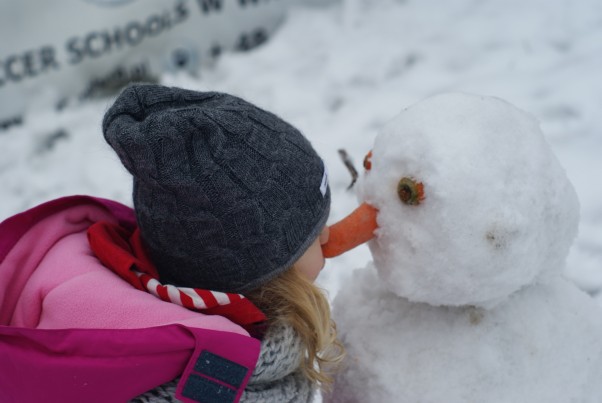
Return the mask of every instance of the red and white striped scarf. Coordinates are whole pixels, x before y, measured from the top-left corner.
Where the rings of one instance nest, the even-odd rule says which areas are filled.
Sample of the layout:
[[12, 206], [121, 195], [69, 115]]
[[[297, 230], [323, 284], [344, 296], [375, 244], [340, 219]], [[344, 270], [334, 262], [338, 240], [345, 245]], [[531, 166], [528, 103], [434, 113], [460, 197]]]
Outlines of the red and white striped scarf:
[[107, 267], [138, 289], [148, 292], [164, 301], [180, 305], [188, 309], [212, 315], [220, 315], [226, 317], [250, 331], [260, 329], [257, 325], [266, 322], [266, 316], [249, 300], [240, 294], [228, 293], [163, 284], [159, 280], [158, 272], [147, 254], [142, 242], [138, 228], [130, 230], [116, 224], [102, 221], [90, 226], [87, 233], [89, 242], [92, 250], [98, 259]]
[[175, 286], [170, 284], [165, 285], [161, 283], [156, 279], [148, 274], [133, 270], [134, 274], [138, 277], [146, 290], [163, 301], [175, 303], [191, 310], [202, 311], [213, 308], [217, 306], [224, 306], [238, 302], [245, 298], [242, 294], [224, 293], [222, 292]]

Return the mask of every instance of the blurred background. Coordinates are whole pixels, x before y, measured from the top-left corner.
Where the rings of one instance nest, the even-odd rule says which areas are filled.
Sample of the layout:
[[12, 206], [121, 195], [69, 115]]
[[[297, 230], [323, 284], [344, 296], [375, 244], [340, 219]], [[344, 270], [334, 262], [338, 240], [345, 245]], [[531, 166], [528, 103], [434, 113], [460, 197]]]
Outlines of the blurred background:
[[[131, 205], [131, 179], [101, 135], [101, 118], [120, 88], [129, 81], [148, 81], [200, 90], [213, 90], [233, 93], [281, 116], [302, 130], [329, 166], [333, 203], [330, 223], [342, 218], [357, 205], [350, 177], [337, 152], [344, 148], [361, 172], [361, 163], [380, 127], [404, 108], [428, 96], [441, 92], [460, 91], [501, 97], [537, 117], [549, 141], [576, 188], [581, 202], [580, 232], [567, 262], [566, 275], [602, 303], [602, 6], [599, 0], [336, 0], [64, 0], [50, 2], [4, 0], [0, 6], [0, 220], [52, 198], [74, 194], [87, 194], [109, 198]], [[354, 268], [363, 267], [371, 258], [365, 245], [328, 263], [318, 282], [333, 296]]]

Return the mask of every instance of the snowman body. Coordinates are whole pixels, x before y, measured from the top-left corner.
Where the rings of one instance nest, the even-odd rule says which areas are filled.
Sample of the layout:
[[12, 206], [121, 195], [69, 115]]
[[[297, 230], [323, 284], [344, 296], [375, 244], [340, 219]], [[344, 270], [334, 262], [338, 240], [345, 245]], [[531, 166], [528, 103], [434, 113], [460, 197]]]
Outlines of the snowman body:
[[590, 297], [560, 277], [549, 284], [538, 284], [517, 292], [493, 308], [434, 306], [423, 303], [415, 303], [386, 290], [373, 266], [355, 271], [353, 278], [337, 296], [334, 309], [336, 322], [349, 356], [348, 363], [336, 379], [334, 389], [326, 401], [341, 403], [393, 402], [408, 403], [566, 403], [570, 402], [595, 403], [602, 401], [601, 321], [599, 309]]
[[[399, 113], [375, 139], [370, 168], [362, 178], [359, 198], [378, 209], [376, 237], [369, 244], [375, 263], [355, 272], [334, 300], [333, 313], [349, 356], [347, 365], [337, 376], [333, 393], [326, 397], [327, 402], [487, 403], [602, 402], [602, 312], [592, 299], [562, 277], [566, 257], [577, 231], [579, 205], [572, 185], [549, 147], [535, 119], [501, 99], [464, 94], [448, 94], [431, 97]], [[423, 197], [409, 202], [399, 190], [408, 183], [419, 184]]]

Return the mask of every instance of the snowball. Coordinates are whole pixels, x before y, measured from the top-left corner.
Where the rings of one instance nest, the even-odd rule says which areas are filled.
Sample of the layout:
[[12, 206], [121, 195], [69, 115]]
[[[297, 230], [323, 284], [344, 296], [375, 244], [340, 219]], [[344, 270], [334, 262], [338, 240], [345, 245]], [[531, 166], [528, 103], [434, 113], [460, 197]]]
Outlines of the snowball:
[[333, 392], [323, 400], [328, 403], [381, 402], [461, 403], [470, 402], [507, 403], [534, 403], [599, 402], [602, 395], [602, 336], [602, 326], [599, 309], [591, 298], [559, 276], [549, 283], [530, 286], [516, 293], [491, 310], [472, 307], [450, 307], [413, 303], [386, 290], [372, 266], [355, 272], [352, 281], [340, 290], [334, 302], [334, 314], [348, 353], [348, 365], [337, 375]]
[[[491, 306], [523, 287], [562, 270], [568, 251], [577, 231], [579, 208], [576, 194], [533, 117], [500, 99], [466, 94], [444, 94], [427, 99], [403, 111], [386, 125], [375, 141], [372, 158], [372, 167], [362, 179], [360, 198], [379, 209], [377, 237], [370, 246], [379, 275], [390, 290], [413, 301], [439, 305], [468, 305]], [[403, 204], [397, 192], [398, 183], [404, 177], [423, 183], [425, 199], [418, 205]]]

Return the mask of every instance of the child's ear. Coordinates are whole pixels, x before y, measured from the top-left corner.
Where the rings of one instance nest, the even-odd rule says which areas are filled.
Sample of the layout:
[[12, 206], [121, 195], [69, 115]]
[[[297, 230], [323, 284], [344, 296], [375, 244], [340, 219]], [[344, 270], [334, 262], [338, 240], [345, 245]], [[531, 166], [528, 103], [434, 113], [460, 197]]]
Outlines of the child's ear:
[[330, 228], [327, 226], [325, 226], [319, 236], [319, 241], [320, 245], [323, 245], [327, 243], [329, 239], [330, 235]]

